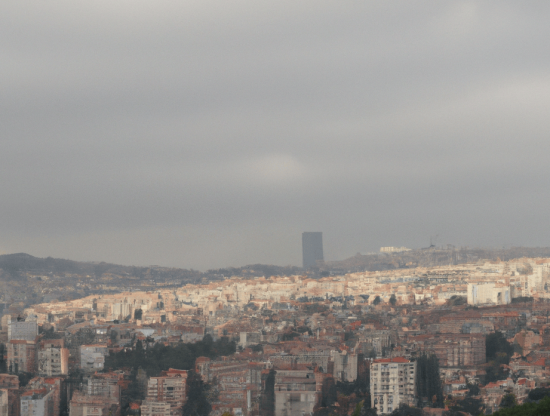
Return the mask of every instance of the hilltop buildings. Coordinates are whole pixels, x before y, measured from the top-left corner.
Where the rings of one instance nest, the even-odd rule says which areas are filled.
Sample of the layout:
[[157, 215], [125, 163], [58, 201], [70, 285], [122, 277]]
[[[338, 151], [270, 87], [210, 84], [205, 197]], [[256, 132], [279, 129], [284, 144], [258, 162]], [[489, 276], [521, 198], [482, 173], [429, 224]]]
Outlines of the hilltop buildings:
[[[30, 409], [57, 416], [63, 408], [71, 415], [137, 413], [147, 416], [174, 416], [190, 401], [191, 368], [210, 386], [209, 397], [213, 416], [221, 416], [225, 411], [241, 416], [303, 416], [324, 406], [348, 415], [353, 410], [352, 395], [339, 390], [353, 385], [356, 401], [364, 400], [370, 381], [370, 403], [381, 414], [390, 413], [404, 403], [418, 407], [432, 402], [433, 398], [422, 397], [416, 384], [417, 358], [426, 352], [439, 365], [444, 394], [458, 399], [468, 394], [466, 385], [477, 384], [483, 392], [478, 398], [495, 410], [507, 389], [516, 392], [519, 399], [524, 401], [530, 389], [550, 381], [550, 321], [548, 317], [549, 259], [523, 259], [506, 262], [484, 262], [428, 268], [408, 268], [375, 272], [351, 273], [314, 279], [306, 275], [235, 278], [177, 288], [95, 295], [68, 302], [51, 302], [27, 308], [18, 322], [2, 318], [10, 339], [6, 345], [8, 374], [0, 375], [0, 412], [20, 415], [24, 398], [26, 413]], [[509, 364], [492, 372], [498, 380], [486, 379], [491, 373], [485, 338], [498, 330], [517, 354], [509, 353]], [[192, 359], [169, 363], [169, 354], [158, 357], [158, 365], [143, 368], [126, 358], [133, 353], [148, 354], [153, 351], [190, 351], [197, 347], [180, 345], [200, 341], [207, 337]], [[26, 387], [20, 388], [17, 374], [25, 372], [34, 376]], [[205, 345], [217, 345], [218, 350], [200, 351]], [[76, 378], [67, 375], [78, 371], [82, 377]]]

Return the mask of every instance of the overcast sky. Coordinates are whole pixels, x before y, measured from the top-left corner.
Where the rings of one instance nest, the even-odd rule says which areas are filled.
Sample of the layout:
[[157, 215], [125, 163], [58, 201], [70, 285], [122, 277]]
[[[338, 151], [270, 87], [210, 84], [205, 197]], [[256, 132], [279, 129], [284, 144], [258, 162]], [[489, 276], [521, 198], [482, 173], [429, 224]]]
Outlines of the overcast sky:
[[431, 235], [439, 234], [438, 244], [496, 247], [516, 245], [550, 247], [550, 1], [536, 1], [270, 1], [69, 1], [2, 1], [0, 9], [0, 251], [83, 260], [204, 269], [257, 263], [301, 265], [301, 232], [322, 230], [326, 260], [336, 260], [394, 245], [418, 248], [429, 245]]

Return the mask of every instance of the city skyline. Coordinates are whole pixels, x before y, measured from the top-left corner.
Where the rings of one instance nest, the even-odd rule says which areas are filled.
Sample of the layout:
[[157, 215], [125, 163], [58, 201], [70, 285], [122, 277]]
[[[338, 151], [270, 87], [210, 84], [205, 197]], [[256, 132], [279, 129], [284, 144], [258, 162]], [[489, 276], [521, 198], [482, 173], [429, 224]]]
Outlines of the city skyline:
[[426, 247], [430, 236], [440, 234], [439, 244], [486, 247], [549, 245], [547, 164], [550, 99], [548, 24], [550, 4], [508, 2], [363, 2], [345, 5], [327, 1], [261, 3], [246, 1], [210, 5], [197, 2], [132, 2], [131, 12], [125, 4], [102, 1], [79, 4], [60, 0], [28, 6], [26, 2], [5, 3], [0, 16], [0, 45], [4, 54], [0, 83], [0, 153], [1, 197], [0, 252], [142, 265], [157, 264], [201, 270], [255, 263], [301, 265], [300, 233], [304, 230], [324, 230], [327, 261], [379, 250], [383, 246]]

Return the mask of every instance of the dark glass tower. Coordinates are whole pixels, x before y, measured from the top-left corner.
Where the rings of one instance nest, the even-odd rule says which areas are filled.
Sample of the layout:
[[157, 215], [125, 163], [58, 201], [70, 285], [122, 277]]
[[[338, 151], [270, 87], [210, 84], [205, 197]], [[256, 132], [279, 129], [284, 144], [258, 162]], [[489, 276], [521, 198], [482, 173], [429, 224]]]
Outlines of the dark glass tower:
[[308, 268], [312, 267], [316, 265], [317, 261], [323, 261], [324, 259], [323, 255], [322, 232], [303, 232], [302, 235], [303, 261], [303, 267]]

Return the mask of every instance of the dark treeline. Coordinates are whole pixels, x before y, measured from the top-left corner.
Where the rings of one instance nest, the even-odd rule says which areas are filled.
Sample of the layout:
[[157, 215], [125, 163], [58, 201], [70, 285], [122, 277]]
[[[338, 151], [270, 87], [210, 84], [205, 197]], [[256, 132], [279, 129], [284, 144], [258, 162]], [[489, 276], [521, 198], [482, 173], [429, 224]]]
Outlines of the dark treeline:
[[[160, 281], [179, 279], [188, 282], [198, 282], [204, 280], [219, 280], [225, 277], [238, 276], [245, 278], [260, 276], [286, 276], [304, 273], [301, 267], [257, 264], [240, 267], [213, 269], [203, 272], [191, 269], [168, 268], [156, 266], [146, 267], [126, 266], [100, 262], [82, 262], [52, 258], [40, 258], [24, 253], [0, 255], [0, 267], [7, 278], [18, 278], [22, 272], [51, 273], [56, 274], [71, 273], [99, 277], [106, 273], [123, 277], [130, 277]], [[325, 263], [319, 270], [319, 276], [328, 276], [336, 272], [390, 270], [394, 269], [468, 263], [482, 259], [506, 261], [512, 259], [523, 258], [550, 257], [550, 248], [546, 247], [535, 248], [523, 247], [514, 247], [505, 249], [457, 248], [450, 246], [446, 248], [438, 247], [382, 255], [378, 254], [358, 255], [345, 260]]]
[[264, 416], [273, 416], [275, 412], [275, 395], [274, 391], [275, 381], [275, 377], [276, 373], [275, 370], [271, 369], [268, 375], [264, 378], [262, 374], [262, 392], [260, 400], [260, 414]]
[[4, 354], [8, 355], [7, 354], [6, 349], [4, 343], [0, 344], [0, 373], [6, 373], [7, 371], [7, 364], [5, 360], [4, 359]]
[[213, 358], [233, 354], [236, 350], [236, 345], [226, 337], [222, 337], [217, 341], [213, 341], [211, 335], [206, 335], [203, 340], [196, 343], [180, 343], [174, 346], [166, 346], [157, 342], [153, 347], [145, 348], [142, 342], [138, 341], [135, 349], [112, 354], [106, 357], [105, 370], [113, 370], [123, 368], [130, 368], [136, 371], [140, 368], [146, 372], [148, 377], [160, 375], [161, 371], [171, 368], [185, 370], [189, 370], [194, 368], [196, 358], [202, 356]]
[[508, 342], [505, 336], [499, 330], [494, 333], [488, 334], [486, 337], [486, 358], [488, 365], [486, 369], [486, 374], [484, 382], [487, 383], [507, 378], [508, 372], [500, 365], [504, 364], [508, 365], [511, 357], [514, 353], [514, 346]]
[[444, 399], [442, 385], [440, 377], [439, 364], [438, 357], [434, 354], [429, 354], [423, 353], [417, 360], [417, 372], [416, 376], [418, 396], [422, 399], [427, 400], [434, 407], [444, 407]]
[[546, 397], [537, 403], [526, 403], [522, 405], [516, 406], [509, 408], [501, 409], [493, 414], [493, 416], [537, 416], [550, 415], [550, 397]]

